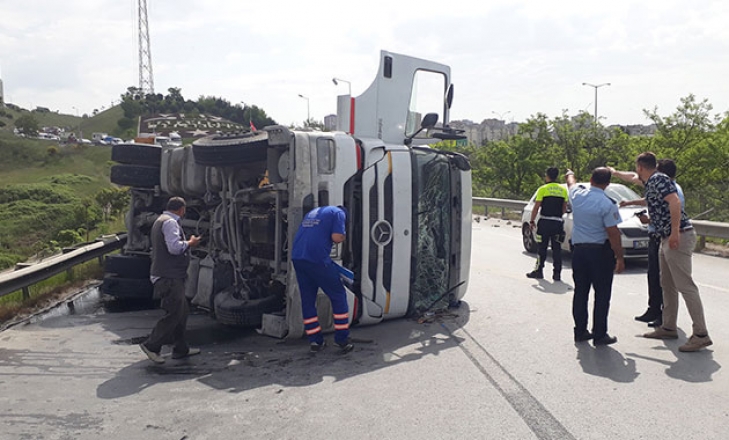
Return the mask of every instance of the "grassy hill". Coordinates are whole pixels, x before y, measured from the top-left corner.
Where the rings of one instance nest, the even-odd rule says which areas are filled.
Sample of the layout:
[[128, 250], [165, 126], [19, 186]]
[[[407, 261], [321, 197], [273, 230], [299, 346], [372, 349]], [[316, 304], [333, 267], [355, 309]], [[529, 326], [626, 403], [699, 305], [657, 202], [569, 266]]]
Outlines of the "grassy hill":
[[39, 127], [59, 127], [64, 128], [67, 132], [82, 133], [84, 138], [91, 138], [92, 132], [100, 132], [111, 133], [117, 129], [117, 122], [123, 115], [122, 108], [118, 105], [109, 108], [90, 117], [82, 117], [50, 111], [48, 112], [35, 110], [31, 111], [23, 109], [18, 110], [12, 107], [5, 107], [0, 113], [0, 121], [6, 124], [0, 127], [0, 133], [7, 132], [12, 134], [14, 126], [14, 121], [23, 115], [30, 114], [38, 121]]
[[[0, 128], [0, 270], [28, 257], [58, 239], [59, 232], [65, 230], [77, 231], [88, 226], [90, 217], [99, 218], [100, 207], [91, 205], [99, 192], [113, 187], [109, 179], [111, 163], [111, 148], [107, 146], [81, 145], [61, 145], [54, 141], [18, 137], [13, 134], [13, 121], [23, 114], [28, 114], [27, 110], [19, 111], [5, 108], [5, 115], [0, 118], [6, 125]], [[78, 132], [79, 123], [85, 137], [93, 132], [112, 132], [121, 113], [121, 108], [115, 107], [88, 118], [83, 118], [51, 112], [31, 112], [41, 126], [63, 127], [68, 131]]]

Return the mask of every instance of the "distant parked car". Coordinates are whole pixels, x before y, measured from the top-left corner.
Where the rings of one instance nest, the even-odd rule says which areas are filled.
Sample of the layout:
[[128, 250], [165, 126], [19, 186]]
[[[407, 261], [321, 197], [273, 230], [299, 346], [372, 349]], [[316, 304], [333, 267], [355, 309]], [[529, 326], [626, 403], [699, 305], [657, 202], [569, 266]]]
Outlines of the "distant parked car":
[[[649, 237], [647, 225], [643, 225], [635, 214], [643, 210], [642, 207], [631, 206], [618, 208], [623, 221], [618, 225], [625, 258], [647, 258]], [[522, 212], [522, 228], [523, 244], [526, 251], [532, 253], [537, 253], [537, 243], [532, 230], [529, 225], [536, 195], [536, 191]], [[631, 189], [624, 185], [612, 182], [605, 190], [606, 195], [617, 203], [624, 200], [633, 200], [641, 197]], [[566, 237], [561, 247], [568, 251], [572, 251], [572, 238], [573, 222], [571, 208], [568, 203], [568, 212], [563, 216]], [[590, 183], [577, 183], [589, 187]]]

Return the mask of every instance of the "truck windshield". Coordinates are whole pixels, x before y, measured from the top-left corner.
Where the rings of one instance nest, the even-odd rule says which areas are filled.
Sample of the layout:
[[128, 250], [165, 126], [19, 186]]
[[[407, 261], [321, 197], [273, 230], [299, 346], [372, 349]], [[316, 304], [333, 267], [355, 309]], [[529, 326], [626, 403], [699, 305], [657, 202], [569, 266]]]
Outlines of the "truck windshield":
[[410, 301], [410, 312], [418, 314], [432, 309], [436, 310], [447, 306], [449, 285], [449, 257], [451, 253], [451, 189], [450, 166], [448, 157], [435, 151], [426, 149], [413, 149], [414, 161], [413, 179], [414, 199], [414, 225], [412, 270], [413, 276]]

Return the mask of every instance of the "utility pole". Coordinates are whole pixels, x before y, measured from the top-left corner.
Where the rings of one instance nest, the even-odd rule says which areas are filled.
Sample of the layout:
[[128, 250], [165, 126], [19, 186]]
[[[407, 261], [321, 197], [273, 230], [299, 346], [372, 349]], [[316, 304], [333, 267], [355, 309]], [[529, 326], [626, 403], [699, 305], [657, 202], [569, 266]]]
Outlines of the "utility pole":
[[147, 12], [147, 0], [138, 0], [138, 24], [139, 58], [139, 89], [143, 95], [154, 94], [154, 86], [151, 54], [149, 30]]
[[604, 86], [609, 86], [612, 84], [610, 83], [604, 83], [596, 85], [591, 84], [589, 83], [583, 82], [582, 85], [585, 86], [593, 87], [594, 89], [594, 116], [595, 124], [597, 127], [598, 119], [597, 107], [598, 99], [598, 88]]
[[298, 94], [299, 97], [306, 100], [307, 104], [307, 120], [306, 125], [309, 126], [310, 122], [310, 113], [309, 98], [301, 94]]

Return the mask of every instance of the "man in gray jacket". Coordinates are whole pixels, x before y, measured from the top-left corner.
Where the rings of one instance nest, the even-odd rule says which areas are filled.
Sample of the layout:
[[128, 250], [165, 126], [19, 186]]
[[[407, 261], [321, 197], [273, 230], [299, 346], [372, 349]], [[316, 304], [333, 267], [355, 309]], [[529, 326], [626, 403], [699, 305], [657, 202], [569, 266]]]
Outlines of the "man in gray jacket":
[[154, 286], [154, 296], [161, 299], [161, 307], [166, 311], [165, 316], [158, 321], [147, 340], [139, 346], [152, 362], [160, 364], [166, 362], [160, 354], [163, 345], [172, 345], [172, 359], [178, 359], [199, 354], [201, 349], [189, 347], [185, 340], [184, 336], [189, 309], [185, 295], [185, 285], [190, 257], [189, 249], [198, 245], [201, 239], [193, 235], [187, 240], [179, 221], [186, 213], [186, 203], [182, 197], [173, 197], [168, 201], [166, 210], [157, 219], [153, 225], [151, 234], [152, 246], [150, 278]]

